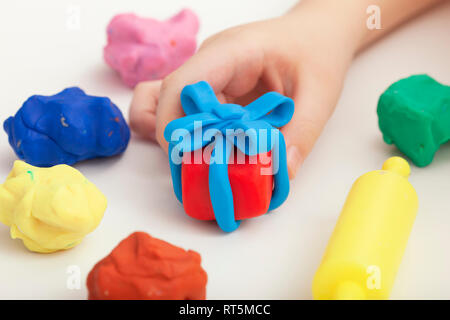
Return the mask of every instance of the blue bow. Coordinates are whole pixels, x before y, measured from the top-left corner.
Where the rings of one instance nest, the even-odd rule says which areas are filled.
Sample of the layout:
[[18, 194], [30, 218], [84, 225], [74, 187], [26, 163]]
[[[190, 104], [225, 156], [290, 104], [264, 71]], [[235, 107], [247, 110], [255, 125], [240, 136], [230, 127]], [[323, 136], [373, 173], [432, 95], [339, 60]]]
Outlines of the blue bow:
[[[165, 128], [164, 137], [169, 143], [169, 160], [174, 190], [178, 200], [182, 203], [181, 168], [181, 161], [175, 162], [174, 158], [181, 159], [184, 152], [190, 152], [202, 148], [210, 143], [214, 143], [214, 148], [211, 154], [211, 162], [209, 168], [209, 191], [214, 214], [219, 227], [226, 232], [234, 231], [239, 226], [240, 222], [235, 220], [234, 214], [233, 197], [228, 175], [228, 163], [232, 149], [235, 146], [245, 154], [250, 156], [265, 152], [272, 151], [272, 163], [278, 164], [278, 170], [274, 176], [274, 187], [270, 204], [269, 210], [273, 210], [282, 204], [288, 196], [289, 190], [289, 182], [286, 158], [286, 147], [283, 135], [277, 128], [281, 127], [288, 123], [294, 114], [294, 104], [293, 100], [278, 93], [272, 92], [267, 93], [245, 107], [234, 104], [221, 104], [217, 99], [213, 90], [207, 82], [202, 81], [195, 84], [186, 86], [181, 93], [181, 103], [186, 116], [172, 121]], [[193, 139], [200, 123], [202, 130], [211, 132], [207, 138]], [[266, 137], [261, 137], [261, 132], [267, 133]], [[234, 131], [233, 135], [228, 134], [230, 129]], [[249, 143], [242, 143], [242, 138]]]

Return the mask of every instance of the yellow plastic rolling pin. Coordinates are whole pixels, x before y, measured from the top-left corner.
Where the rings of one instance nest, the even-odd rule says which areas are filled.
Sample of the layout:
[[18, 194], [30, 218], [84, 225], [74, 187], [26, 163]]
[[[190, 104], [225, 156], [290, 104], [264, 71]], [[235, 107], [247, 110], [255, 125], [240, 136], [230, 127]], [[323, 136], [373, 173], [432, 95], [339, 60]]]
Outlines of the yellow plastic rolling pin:
[[393, 157], [384, 162], [381, 170], [372, 171], [365, 174], [356, 180], [348, 196], [319, 268], [314, 277], [312, 289], [314, 299], [358, 300], [371, 299], [388, 299], [414, 222], [418, 207], [418, 200], [416, 192], [407, 179], [410, 173], [410, 167], [405, 159], [398, 157]]

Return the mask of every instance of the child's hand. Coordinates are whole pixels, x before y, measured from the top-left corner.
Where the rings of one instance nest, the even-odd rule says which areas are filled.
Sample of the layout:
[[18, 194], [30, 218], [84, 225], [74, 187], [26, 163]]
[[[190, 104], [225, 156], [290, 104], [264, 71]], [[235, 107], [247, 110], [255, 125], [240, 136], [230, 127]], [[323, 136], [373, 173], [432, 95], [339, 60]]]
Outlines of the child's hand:
[[[293, 119], [282, 130], [287, 142], [288, 164], [290, 176], [294, 176], [299, 166], [310, 151], [332, 112], [339, 96], [345, 72], [352, 56], [353, 52], [336, 43], [337, 39], [329, 42], [322, 34], [325, 30], [318, 28], [310, 18], [299, 23], [286, 17], [233, 28], [220, 33], [206, 40], [196, 54], [180, 68], [165, 79], [159, 92], [159, 83], [151, 82], [141, 83], [136, 87], [130, 113], [130, 124], [136, 132], [147, 138], [153, 138], [153, 130], [156, 124], [156, 139], [167, 152], [167, 143], [163, 137], [163, 131], [168, 122], [184, 115], [180, 103], [179, 95], [185, 85], [204, 80], [210, 83], [221, 102], [235, 102], [243, 106], [268, 91], [276, 91], [294, 99], [296, 107]], [[154, 114], [156, 108], [156, 119]]]
[[[184, 86], [203, 80], [210, 83], [221, 102], [236, 103], [244, 105], [268, 91], [276, 91], [295, 100], [295, 112], [291, 122], [281, 129], [286, 139], [288, 165], [290, 177], [294, 177], [297, 170], [312, 148], [333, 111], [339, 97], [346, 71], [357, 49], [363, 42], [366, 31], [365, 22], [365, 6], [326, 0], [318, 1], [304, 1], [295, 9], [283, 17], [236, 27], [222, 32], [206, 40], [196, 54], [181, 67], [166, 78], [162, 83], [156, 82], [141, 83], [136, 87], [130, 111], [130, 122], [132, 129], [142, 136], [151, 139], [155, 138], [167, 153], [167, 143], [163, 136], [164, 129], [170, 121], [184, 115], [180, 103], [180, 93]], [[359, 19], [349, 19], [350, 14], [356, 15]]]

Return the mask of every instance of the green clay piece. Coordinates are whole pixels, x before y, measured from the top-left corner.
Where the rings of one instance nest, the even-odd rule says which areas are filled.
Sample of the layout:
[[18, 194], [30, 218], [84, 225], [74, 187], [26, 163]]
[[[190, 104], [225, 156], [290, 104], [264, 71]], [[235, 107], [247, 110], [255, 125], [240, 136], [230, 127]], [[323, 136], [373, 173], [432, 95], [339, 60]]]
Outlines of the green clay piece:
[[398, 149], [410, 158], [417, 167], [425, 167], [432, 162], [434, 155], [441, 145], [450, 139], [450, 87], [439, 83], [427, 75], [414, 75], [392, 84], [380, 97], [377, 110], [379, 125], [384, 141], [388, 144], [394, 143]]
[[31, 180], [34, 181], [34, 175], [33, 171], [30, 170], [26, 172], [30, 175]]

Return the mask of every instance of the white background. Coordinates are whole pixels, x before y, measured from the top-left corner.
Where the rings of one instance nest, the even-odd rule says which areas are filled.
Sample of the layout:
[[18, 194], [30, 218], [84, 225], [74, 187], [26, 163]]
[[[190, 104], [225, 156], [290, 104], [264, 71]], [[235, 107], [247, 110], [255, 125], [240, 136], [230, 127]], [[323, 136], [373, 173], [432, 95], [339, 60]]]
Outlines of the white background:
[[[427, 73], [444, 83], [450, 84], [450, 2], [401, 28], [359, 56], [351, 68], [337, 110], [292, 185], [292, 191], [286, 203], [273, 214], [244, 222], [236, 232], [225, 235], [215, 224], [193, 220], [184, 214], [172, 191], [167, 156], [155, 145], [133, 138], [124, 156], [106, 160], [88, 161], [75, 166], [101, 189], [110, 201], [101, 225], [77, 247], [68, 251], [46, 255], [28, 252], [19, 240], [10, 240], [8, 227], [0, 226], [0, 298], [86, 299], [85, 277], [95, 263], [109, 253], [120, 240], [139, 229], [179, 246], [196, 250], [202, 255], [203, 265], [209, 276], [207, 297], [211, 299], [310, 299], [312, 279], [351, 185], [356, 178], [367, 171], [378, 169], [386, 158], [397, 153], [394, 147], [384, 144], [377, 126], [376, 107], [378, 96], [390, 83], [412, 74]], [[187, 5], [199, 14], [201, 21], [200, 40], [229, 26], [283, 14], [296, 0], [157, 1], [153, 0], [101, 1], [30, 0], [1, 2], [0, 11], [0, 121], [14, 114], [28, 96], [35, 94], [52, 95], [69, 86], [79, 86], [90, 94], [110, 97], [127, 115], [132, 93], [102, 61], [102, 48], [105, 43], [105, 28], [112, 15], [127, 12], [163, 19]], [[420, 204], [418, 215], [391, 297], [395, 299], [424, 298], [450, 298], [450, 153], [448, 145], [442, 147], [432, 164], [424, 169], [413, 167], [410, 180], [418, 192]], [[16, 157], [7, 142], [7, 134], [0, 132], [0, 180], [5, 179]], [[66, 288], [67, 268], [70, 264], [81, 267], [82, 286], [80, 290], [70, 290]], [[80, 30], [69, 30], [66, 25], [71, 5], [80, 8]]]

